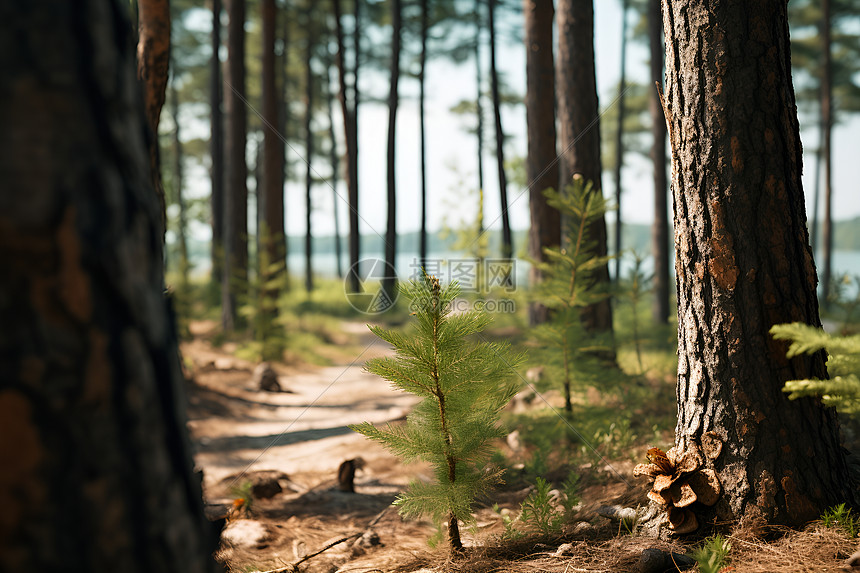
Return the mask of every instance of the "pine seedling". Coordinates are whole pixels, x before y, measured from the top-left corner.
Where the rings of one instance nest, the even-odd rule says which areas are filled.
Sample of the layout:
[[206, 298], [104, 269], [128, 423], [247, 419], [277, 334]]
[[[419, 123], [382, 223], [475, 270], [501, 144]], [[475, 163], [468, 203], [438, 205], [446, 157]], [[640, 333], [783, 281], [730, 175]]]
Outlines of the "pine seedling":
[[365, 369], [390, 381], [395, 387], [418, 396], [422, 399], [402, 425], [377, 428], [368, 422], [350, 428], [382, 444], [406, 462], [421, 460], [432, 462], [436, 479], [432, 484], [415, 481], [395, 501], [402, 515], [409, 517], [430, 516], [437, 522], [447, 520], [450, 546], [456, 553], [463, 550], [458, 522], [473, 523], [472, 504], [478, 494], [501, 481], [501, 471], [486, 467], [492, 452], [492, 440], [506, 435], [499, 425], [500, 412], [518, 390], [510, 380], [515, 367], [521, 362], [521, 356], [514, 355], [506, 344], [470, 341], [468, 337], [484, 330], [492, 319], [486, 313], [473, 311], [452, 315], [451, 304], [460, 292], [456, 283], [442, 289], [438, 279], [425, 275], [422, 280], [400, 284], [401, 292], [411, 300], [415, 319], [413, 332], [404, 334], [371, 326], [373, 334], [394, 345], [396, 356], [369, 360]]
[[581, 176], [575, 176], [563, 195], [551, 189], [544, 191], [549, 205], [560, 211], [566, 228], [565, 245], [559, 248], [545, 248], [546, 262], [540, 264], [544, 279], [537, 287], [537, 299], [550, 309], [550, 321], [534, 328], [532, 333], [545, 351], [540, 356], [541, 363], [547, 366], [549, 379], [561, 380], [565, 401], [565, 411], [572, 413], [571, 388], [574, 383], [590, 382], [606, 371], [605, 364], [597, 356], [611, 351], [611, 342], [587, 331], [581, 317], [582, 309], [608, 298], [607, 285], [598, 281], [597, 271], [613, 257], [596, 255], [596, 241], [591, 237], [590, 228], [594, 221], [604, 216], [609, 207], [602, 193], [594, 190], [591, 182], [585, 182]]
[[837, 336], [827, 333], [821, 329], [802, 323], [792, 323], [773, 326], [770, 331], [775, 339], [791, 341], [787, 354], [788, 358], [804, 354], [813, 354], [825, 349], [828, 353], [827, 368], [831, 378], [827, 380], [810, 379], [787, 381], [783, 389], [791, 399], [807, 396], [820, 396], [824, 403], [846, 413], [860, 412], [860, 335], [844, 336]]

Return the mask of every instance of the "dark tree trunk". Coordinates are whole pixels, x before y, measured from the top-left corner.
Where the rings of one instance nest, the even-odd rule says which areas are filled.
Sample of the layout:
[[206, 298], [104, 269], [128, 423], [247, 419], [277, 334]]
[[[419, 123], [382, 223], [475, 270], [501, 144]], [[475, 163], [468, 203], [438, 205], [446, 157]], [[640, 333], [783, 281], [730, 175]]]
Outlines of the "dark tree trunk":
[[[543, 248], [561, 245], [560, 213], [548, 205], [542, 191], [550, 188], [558, 190], [558, 170], [556, 164], [555, 86], [553, 48], [552, 44], [554, 11], [552, 3], [533, 0], [524, 0], [527, 84], [526, 107], [528, 132], [527, 180], [529, 185], [530, 223], [529, 238], [529, 257], [538, 263], [544, 260]], [[532, 326], [548, 321], [547, 306], [534, 302], [529, 306], [529, 321]], [[538, 265], [532, 264], [530, 272], [530, 280], [533, 289], [543, 278]]]
[[343, 279], [342, 256], [339, 216], [339, 206], [341, 199], [337, 192], [339, 164], [333, 112], [333, 96], [330, 84], [330, 75], [328, 71], [332, 65], [328, 64], [327, 69], [326, 81], [323, 84], [327, 104], [328, 126], [329, 130], [330, 150], [331, 177], [330, 177], [332, 193], [334, 229], [334, 245], [335, 251], [337, 276]]
[[[396, 119], [398, 104], [398, 89], [400, 70], [401, 32], [402, 26], [401, 9], [401, 0], [392, 0], [391, 5], [392, 31], [392, 50], [390, 66], [390, 89], [388, 99], [389, 120], [387, 140], [387, 224], [385, 246], [385, 258], [389, 268], [396, 269], [396, 246], [397, 242], [396, 223]], [[396, 285], [396, 277], [387, 273], [381, 284], [390, 300], [394, 300]]]
[[627, 21], [629, 0], [622, 0], [621, 60], [620, 69], [619, 94], [617, 99], [618, 111], [618, 121], [616, 135], [616, 153], [614, 174], [616, 209], [616, 223], [614, 231], [615, 237], [615, 279], [616, 283], [620, 282], [621, 274], [622, 232], [622, 213], [621, 209], [622, 179], [622, 172], [624, 156], [624, 123], [626, 112], [625, 106], [626, 84]]
[[425, 77], [428, 25], [428, 0], [420, 0], [421, 16], [421, 45], [419, 57], [419, 71], [418, 75], [419, 85], [419, 112], [420, 146], [420, 177], [421, 181], [420, 198], [421, 208], [420, 219], [419, 255], [421, 268], [427, 268], [428, 237], [427, 232], [427, 198], [426, 175], [426, 144], [425, 121]]
[[225, 146], [225, 173], [226, 187], [224, 197], [224, 254], [222, 284], [222, 328], [228, 332], [236, 328], [238, 300], [245, 295], [247, 280], [248, 255], [247, 240], [247, 165], [246, 160], [247, 114], [245, 99], [245, 0], [227, 0], [229, 17], [228, 36], [228, 54], [225, 96], [226, 133]]
[[170, 97], [170, 110], [174, 125], [173, 136], [173, 157], [174, 161], [173, 170], [174, 197], [178, 208], [178, 218], [177, 239], [179, 250], [178, 270], [179, 274], [179, 285], [182, 297], [187, 296], [187, 289], [189, 282], [189, 257], [187, 239], [187, 209], [183, 194], [184, 174], [183, 165], [184, 153], [180, 134], [179, 111], [179, 98], [175, 83], [175, 79], [178, 74], [174, 64], [174, 80], [171, 84]]
[[[584, 179], [593, 183], [595, 193], [602, 192], [601, 173], [599, 113], [595, 74], [593, 32], [593, 5], [591, 0], [559, 0], [557, 13], [558, 33], [558, 59], [556, 63], [556, 74], [561, 145], [561, 186], [569, 185], [574, 174], [581, 174]], [[612, 311], [609, 298], [583, 309], [582, 316], [584, 324], [590, 332], [612, 332]], [[607, 252], [605, 219], [601, 218], [590, 227], [591, 237], [597, 243], [595, 255], [604, 257]], [[609, 280], [608, 265], [604, 265], [595, 273], [598, 281], [608, 284]]]
[[495, 10], [496, 0], [489, 0], [488, 7], [488, 25], [490, 37], [490, 73], [496, 140], [496, 153], [498, 172], [501, 209], [502, 239], [502, 251], [501, 255], [503, 259], [511, 259], [513, 254], [512, 235], [508, 209], [507, 182], [504, 164], [504, 134], [501, 121], [499, 84], [496, 66]]
[[[815, 267], [809, 244], [801, 179], [802, 152], [791, 75], [787, 12], [784, 0], [770, 0], [754, 3], [726, 3], [713, 0], [663, 1], [667, 79], [666, 104], [670, 120], [679, 311], [678, 421], [676, 429], [676, 448], [685, 453], [708, 432], [715, 432], [725, 443], [721, 455], [711, 462], [722, 486], [722, 498], [699, 522], [759, 516], [772, 523], [802, 525], [819, 516], [823, 509], [842, 501], [857, 502], [840, 445], [836, 412], [813, 399], [788, 400], [782, 389], [786, 380], [826, 376], [824, 353], [787, 360], [787, 344], [774, 341], [768, 332], [773, 324], [796, 322], [819, 325]], [[763, 80], [753, 88], [746, 79], [752, 76]]]
[[282, 275], [285, 261], [284, 198], [284, 169], [285, 151], [278, 128], [281, 124], [279, 116], [280, 107], [277, 80], [275, 47], [277, 15], [275, 0], [263, 0], [261, 14], [263, 38], [262, 59], [262, 91], [263, 141], [262, 186], [258, 190], [258, 210], [262, 208], [258, 233], [265, 256], [258, 254], [261, 293], [264, 298], [265, 320], [270, 323], [277, 317], [278, 309], [277, 300], [280, 294], [279, 279]]
[[[654, 323], [667, 326], [670, 312], [670, 246], [667, 197], [668, 191], [666, 168], [666, 122], [657, 89], [652, 89], [649, 105], [651, 119], [652, 140], [651, 157], [653, 168], [654, 202], [654, 219], [652, 229], [652, 250], [654, 261], [654, 276], [653, 280], [654, 298], [652, 313]], [[661, 0], [649, 0], [648, 15], [648, 30], [650, 50], [650, 71], [652, 84], [663, 86], [663, 55], [664, 49], [662, 35]]]
[[211, 43], [212, 55], [210, 66], [210, 154], [211, 200], [210, 204], [211, 214], [212, 239], [211, 248], [211, 277], [214, 283], [220, 283], [223, 272], [223, 227], [224, 205], [224, 161], [223, 120], [221, 106], [223, 92], [221, 74], [221, 63], [219, 55], [221, 44], [221, 0], [213, 0], [212, 10], [213, 17]]
[[164, 191], [160, 173], [159, 159], [158, 128], [160, 114], [165, 101], [168, 79], [170, 55], [170, 10], [168, 0], [138, 0], [138, 25], [137, 72], [143, 88], [145, 112], [150, 133], [148, 144], [151, 174], [155, 191], [159, 199], [162, 211], [161, 221], [163, 233], [166, 228], [166, 216]]
[[348, 190], [349, 218], [349, 256], [350, 268], [348, 273], [349, 287], [352, 292], [361, 292], [358, 264], [360, 253], [360, 242], [358, 208], [357, 130], [358, 78], [360, 40], [357, 32], [360, 13], [359, 0], [355, 0], [356, 31], [354, 38], [355, 59], [353, 73], [352, 102], [349, 101], [346, 79], [345, 45], [342, 21], [342, 8], [340, 0], [332, 0], [335, 14], [335, 28], [337, 48], [336, 62], [339, 80], [339, 99], [343, 116], [347, 166], [345, 177]]
[[7, 572], [44, 571], [209, 572], [217, 538], [204, 516], [200, 480], [193, 474], [191, 451], [185, 424], [185, 399], [174, 326], [163, 291], [161, 213], [152, 185], [147, 145], [150, 135], [134, 68], [135, 57], [126, 5], [116, 2], [51, 0], [37, 3], [8, 3], [0, 20], [0, 35], [29, 48], [0, 52], [0, 106], [3, 127], [0, 152], [0, 257], [4, 264], [0, 286], [0, 366], [4, 376], [0, 393], [0, 454], [2, 458], [0, 570]]
[[305, 98], [305, 133], [306, 193], [305, 197], [306, 209], [305, 260], [305, 289], [308, 294], [313, 291], [312, 240], [312, 197], [313, 175], [312, 163], [313, 151], [313, 132], [312, 127], [313, 105], [313, 80], [312, 59], [314, 42], [310, 11], [311, 5], [309, 2], [306, 14], [306, 27], [307, 39], [305, 59], [305, 85], [306, 89]]
[[821, 0], [822, 20], [821, 24], [822, 62], [821, 98], [821, 113], [822, 139], [821, 143], [824, 173], [824, 201], [822, 231], [823, 270], [822, 277], [822, 283], [823, 304], [827, 307], [831, 290], [832, 268], [832, 250], [833, 246], [832, 227], [832, 154], [831, 148], [832, 114], [832, 100], [831, 11], [830, 0]]

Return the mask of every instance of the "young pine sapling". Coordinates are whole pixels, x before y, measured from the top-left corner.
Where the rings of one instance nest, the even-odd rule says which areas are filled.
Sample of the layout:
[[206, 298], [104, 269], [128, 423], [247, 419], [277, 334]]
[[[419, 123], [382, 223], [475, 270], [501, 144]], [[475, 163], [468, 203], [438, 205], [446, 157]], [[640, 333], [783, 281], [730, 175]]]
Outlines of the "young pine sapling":
[[371, 326], [374, 334], [393, 345], [396, 351], [396, 356], [369, 360], [366, 369], [387, 379], [396, 387], [423, 398], [402, 425], [378, 428], [368, 423], [352, 426], [354, 430], [382, 444], [405, 461], [424, 460], [433, 464], [436, 481], [432, 483], [413, 481], [395, 502], [403, 516], [414, 517], [428, 515], [438, 522], [447, 520], [450, 545], [456, 553], [463, 550], [458, 522], [473, 522], [472, 504], [477, 494], [500, 481], [502, 472], [486, 466], [492, 452], [492, 440], [506, 435], [499, 425], [500, 411], [518, 390], [511, 380], [514, 368], [523, 360], [504, 344], [474, 341], [468, 338], [486, 329], [491, 319], [486, 313], [472, 311], [456, 314], [451, 313], [451, 304], [460, 293], [456, 284], [442, 288], [437, 278], [425, 276], [423, 280], [401, 283], [401, 290], [412, 302], [415, 320], [413, 332], [404, 334]]
[[550, 380], [561, 379], [565, 398], [565, 409], [568, 414], [572, 413], [571, 388], [573, 383], [590, 381], [606, 373], [605, 362], [598, 357], [611, 353], [612, 341], [588, 331], [581, 317], [582, 311], [587, 307], [608, 298], [607, 285], [598, 280], [597, 271], [606, 264], [612, 257], [596, 255], [595, 241], [590, 235], [591, 224], [607, 212], [608, 206], [602, 194], [580, 176], [575, 176], [563, 195], [551, 189], [544, 191], [549, 205], [559, 210], [565, 225], [565, 244], [559, 248], [545, 248], [546, 262], [541, 264], [544, 280], [537, 286], [537, 299], [550, 309], [550, 321], [533, 328], [534, 337], [544, 350], [539, 358], [547, 367]]

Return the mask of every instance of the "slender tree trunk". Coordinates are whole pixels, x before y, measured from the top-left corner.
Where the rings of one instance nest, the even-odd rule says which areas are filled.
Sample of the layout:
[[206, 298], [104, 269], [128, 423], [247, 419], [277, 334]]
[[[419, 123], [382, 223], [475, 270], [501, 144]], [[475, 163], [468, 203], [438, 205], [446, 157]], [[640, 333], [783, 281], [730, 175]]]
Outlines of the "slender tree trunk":
[[[814, 399], [789, 400], [781, 390], [786, 380], [827, 376], [823, 354], [786, 359], [787, 344], [774, 341], [768, 332], [773, 324], [796, 322], [819, 325], [815, 267], [809, 244], [801, 179], [802, 153], [791, 74], [787, 8], [783, 0], [731, 4], [714, 0], [664, 0], [663, 13], [666, 35], [666, 103], [670, 122], [679, 307], [678, 419], [675, 444], [681, 455], [700, 445], [706, 431], [726, 444], [716, 459], [704, 458], [720, 480], [722, 494], [714, 508], [694, 508], [703, 522], [735, 520], [745, 516], [762, 517], [771, 523], [802, 525], [819, 516], [823, 509], [840, 502], [857, 503], [840, 443], [836, 412]], [[758, 87], [751, 87], [744, 78], [763, 77]]]
[[824, 173], [824, 201], [822, 233], [823, 264], [822, 283], [823, 304], [825, 308], [829, 303], [829, 296], [831, 291], [832, 269], [832, 249], [833, 245], [832, 230], [832, 157], [831, 143], [832, 119], [832, 94], [831, 21], [831, 7], [830, 0], [821, 0], [822, 20], [821, 25], [822, 59], [821, 105], [822, 143], [822, 149]]
[[247, 165], [246, 161], [247, 113], [245, 98], [245, 0], [227, 0], [229, 17], [228, 36], [228, 55], [226, 85], [224, 101], [227, 126], [225, 144], [225, 174], [226, 186], [224, 198], [224, 254], [222, 284], [222, 327], [227, 333], [235, 329], [237, 318], [237, 299], [246, 295], [248, 259], [247, 236]]
[[0, 368], [4, 374], [0, 396], [0, 454], [2, 458], [0, 497], [0, 570], [10, 573], [33, 571], [97, 571], [201, 573], [212, 570], [217, 536], [204, 516], [200, 482], [195, 475], [185, 423], [185, 399], [174, 326], [163, 291], [161, 208], [153, 189], [147, 145], [151, 135], [135, 75], [135, 57], [127, 8], [117, 2], [49, 0], [37, 3], [6, 3], [0, 25], [0, 38], [15, 38], [26, 50], [0, 52], [0, 106], [3, 129], [0, 138], [0, 255], [4, 273], [0, 285]]
[[822, 146], [824, 133], [824, 129], [821, 110], [819, 110], [819, 144], [815, 154], [815, 170], [813, 200], [813, 217], [811, 223], [811, 245], [814, 256], [818, 252], [818, 239], [819, 235], [818, 231], [819, 217], [820, 219], [819, 209], [821, 201], [821, 175], [823, 160], [823, 150]]
[[[488, 25], [490, 37], [490, 72], [496, 139], [496, 153], [498, 172], [501, 207], [502, 239], [502, 259], [511, 259], [513, 255], [512, 235], [508, 210], [507, 181], [504, 166], [504, 133], [502, 127], [500, 109], [501, 104], [500, 99], [498, 76], [496, 65], [495, 11], [496, 0], [489, 0], [488, 9]], [[507, 277], [507, 281], [511, 281], [511, 277]]]
[[[392, 31], [392, 50], [390, 68], [390, 89], [388, 99], [389, 118], [387, 144], [387, 224], [385, 246], [385, 260], [391, 269], [396, 268], [397, 237], [396, 228], [396, 120], [398, 104], [398, 90], [400, 70], [401, 35], [402, 24], [401, 11], [401, 0], [392, 0], [391, 5]], [[387, 272], [382, 282], [382, 286], [390, 300], [394, 300], [396, 285], [396, 276], [391, 275]]]
[[165, 101], [168, 79], [170, 55], [170, 12], [168, 0], [138, 0], [138, 26], [137, 69], [138, 77], [143, 87], [145, 112], [150, 133], [148, 144], [151, 174], [154, 187], [162, 208], [162, 235], [166, 227], [165, 199], [159, 164], [158, 126], [161, 110]]
[[618, 108], [618, 122], [616, 134], [616, 153], [614, 175], [616, 208], [615, 243], [615, 279], [616, 283], [621, 281], [622, 226], [621, 196], [622, 192], [622, 172], [624, 156], [624, 122], [626, 113], [625, 104], [626, 82], [627, 23], [629, 0], [622, 0], [621, 60], [620, 69], [619, 94], [617, 102]]
[[184, 182], [183, 165], [184, 153], [180, 134], [179, 111], [179, 98], [175, 83], [175, 79], [178, 74], [174, 64], [174, 80], [171, 84], [170, 97], [170, 110], [174, 125], [173, 136], [173, 179], [175, 199], [178, 207], [178, 221], [177, 238], [179, 249], [179, 261], [178, 265], [179, 277], [179, 284], [182, 298], [186, 296], [189, 282], [189, 257], [187, 239], [188, 228], [187, 223], [187, 209], [183, 194], [183, 186]]
[[[476, 109], [477, 123], [476, 127], [477, 145], [477, 163], [479, 199], [479, 212], [483, 212], [484, 173], [483, 162], [484, 122], [483, 107], [482, 103], [483, 95], [482, 91], [483, 85], [480, 51], [482, 26], [482, 20], [480, 8], [480, 0], [476, 0], [476, 9], [475, 13], [476, 23], [475, 47], [476, 95]], [[480, 236], [484, 231], [482, 216], [479, 220], [478, 232]]]
[[338, 185], [338, 177], [339, 165], [333, 113], [333, 96], [330, 84], [330, 74], [328, 71], [331, 67], [330, 61], [327, 70], [326, 80], [323, 84], [327, 104], [328, 126], [329, 130], [331, 175], [330, 179], [331, 183], [333, 207], [334, 233], [334, 244], [336, 263], [337, 276], [343, 279], [342, 256], [339, 216], [339, 204], [341, 200], [336, 190]]
[[[651, 119], [652, 140], [651, 157], [653, 168], [654, 202], [654, 219], [652, 229], [652, 250], [654, 261], [654, 276], [653, 280], [654, 296], [652, 315], [655, 324], [668, 325], [670, 310], [670, 246], [667, 197], [668, 189], [666, 169], [666, 122], [657, 89], [652, 89], [649, 105]], [[664, 50], [662, 34], [661, 0], [649, 0], [648, 18], [651, 82], [659, 86], [663, 85], [663, 56]]]
[[[561, 239], [560, 213], [548, 205], [542, 191], [549, 188], [558, 189], [558, 178], [556, 140], [554, 58], [552, 42], [554, 9], [552, 3], [533, 0], [524, 0], [527, 84], [526, 111], [528, 132], [527, 180], [529, 185], [530, 226], [529, 235], [529, 257], [537, 263], [544, 261], [543, 249], [560, 245]], [[529, 321], [532, 326], [548, 321], [547, 306], [534, 302], [529, 305]], [[530, 281], [533, 289], [542, 279], [542, 274], [537, 264], [532, 264], [530, 272]]]
[[307, 293], [311, 293], [313, 289], [312, 242], [312, 197], [313, 175], [312, 165], [313, 149], [313, 132], [312, 127], [313, 103], [313, 79], [312, 60], [314, 40], [311, 25], [310, 3], [306, 13], [307, 40], [305, 59], [305, 69], [306, 73], [305, 84], [306, 89], [305, 98], [305, 124], [306, 172], [305, 176], [306, 182], [306, 194], [305, 198], [306, 208], [305, 263], [305, 288]]
[[[557, 12], [558, 34], [558, 59], [556, 63], [556, 73], [561, 145], [561, 182], [564, 187], [569, 184], [574, 174], [581, 174], [584, 179], [593, 183], [595, 193], [602, 192], [601, 173], [599, 113], [595, 74], [593, 32], [593, 5], [591, 0], [559, 0]], [[604, 300], [585, 308], [582, 313], [583, 323], [590, 332], [612, 332], [612, 311], [609, 299]], [[595, 256], [607, 255], [607, 236], [605, 219], [601, 217], [589, 229], [592, 240], [596, 241]], [[608, 265], [604, 265], [596, 273], [599, 283], [609, 284]], [[565, 224], [562, 220], [564, 236]]]
[[277, 301], [280, 294], [280, 280], [285, 262], [284, 209], [284, 166], [285, 152], [281, 137], [277, 130], [281, 123], [279, 116], [279, 91], [277, 81], [275, 45], [278, 10], [274, 0], [263, 0], [261, 13], [263, 39], [262, 56], [262, 95], [263, 135], [262, 184], [258, 189], [258, 210], [262, 209], [260, 219], [261, 224], [258, 230], [262, 251], [258, 255], [261, 292], [263, 298], [262, 309], [267, 325], [273, 323], [278, 313]]
[[[344, 120], [344, 127], [347, 167], [345, 175], [348, 191], [349, 215], [349, 250], [350, 268], [348, 272], [349, 287], [352, 292], [361, 292], [361, 283], [358, 271], [358, 262], [360, 254], [360, 243], [358, 210], [357, 125], [358, 76], [360, 41], [357, 32], [354, 36], [355, 62], [353, 77], [352, 103], [350, 103], [347, 92], [344, 32], [343, 34], [341, 0], [332, 0], [335, 14], [335, 28], [337, 47], [336, 65], [338, 69], [339, 85], [339, 99]], [[359, 0], [355, 0], [356, 25], [360, 15]]]
[[211, 252], [211, 278], [215, 284], [220, 284], [223, 272], [223, 227], [224, 205], [224, 160], [223, 119], [221, 107], [223, 89], [222, 86], [220, 53], [221, 41], [221, 0], [212, 0], [212, 10], [213, 14], [211, 42], [212, 56], [210, 64], [210, 157], [211, 199], [210, 203], [212, 235]]
[[419, 112], [420, 146], [420, 172], [421, 186], [420, 193], [421, 201], [419, 252], [421, 268], [427, 268], [428, 243], [427, 226], [427, 197], [426, 174], [426, 148], [425, 117], [425, 75], [428, 29], [428, 0], [420, 0], [421, 16], [421, 45], [419, 57], [419, 71], [418, 75], [419, 85]]

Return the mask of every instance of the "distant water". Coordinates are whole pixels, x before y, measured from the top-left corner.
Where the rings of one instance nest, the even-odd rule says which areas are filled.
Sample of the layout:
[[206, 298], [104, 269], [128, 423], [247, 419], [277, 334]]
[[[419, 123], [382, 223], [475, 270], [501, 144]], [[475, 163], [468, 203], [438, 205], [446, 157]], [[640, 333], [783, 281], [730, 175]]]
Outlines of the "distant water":
[[[470, 259], [461, 253], [448, 252], [446, 253], [429, 253], [428, 258], [431, 265], [437, 265], [438, 273], [443, 280], [457, 277], [455, 267], [459, 266], [461, 272], [469, 273], [467, 266]], [[844, 273], [851, 275], [860, 275], [860, 251], [833, 251], [833, 274]], [[334, 278], [337, 274], [337, 259], [333, 253], [321, 253], [314, 255], [314, 275]], [[396, 273], [399, 278], [406, 279], [413, 277], [419, 267], [417, 256], [413, 253], [405, 253], [397, 256]], [[518, 286], [528, 285], [530, 262], [519, 258], [515, 262], [515, 279]], [[288, 257], [289, 270], [295, 276], [303, 276], [305, 269], [304, 253], [291, 253]], [[623, 278], [628, 276], [633, 266], [632, 256], [622, 257], [621, 273]], [[649, 257], [643, 261], [642, 271], [649, 275], [653, 269], [653, 259]], [[384, 253], [363, 253], [361, 259], [375, 259], [384, 260]], [[342, 268], [344, 272], [349, 268], [348, 258], [345, 254], [342, 258]], [[819, 276], [822, 272], [820, 253], [816, 258]], [[615, 272], [615, 262], [610, 262], [610, 271]]]

